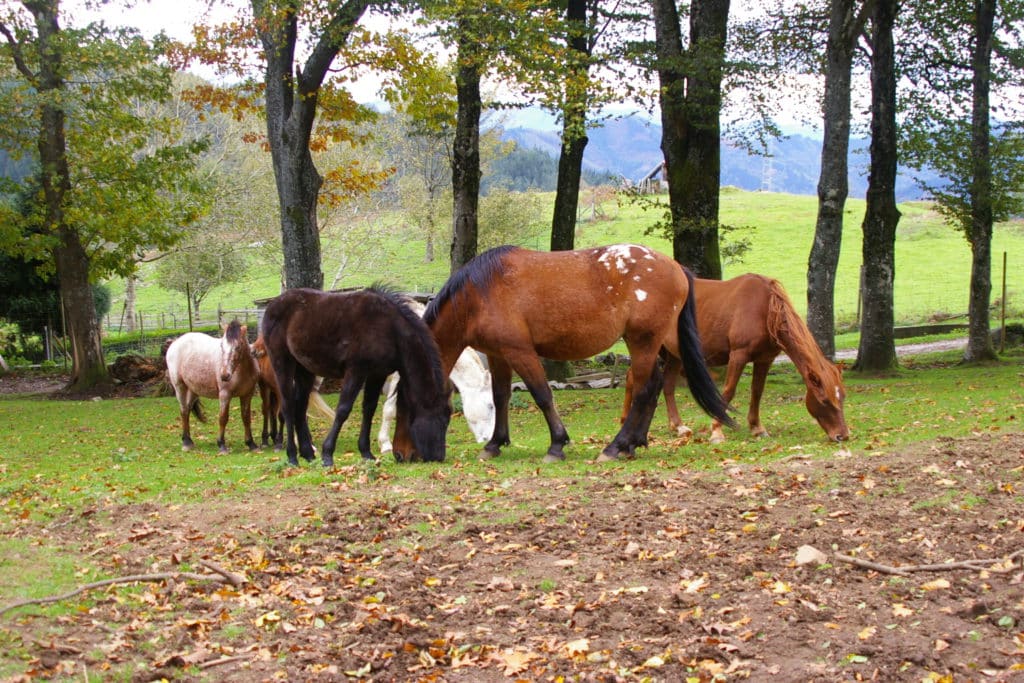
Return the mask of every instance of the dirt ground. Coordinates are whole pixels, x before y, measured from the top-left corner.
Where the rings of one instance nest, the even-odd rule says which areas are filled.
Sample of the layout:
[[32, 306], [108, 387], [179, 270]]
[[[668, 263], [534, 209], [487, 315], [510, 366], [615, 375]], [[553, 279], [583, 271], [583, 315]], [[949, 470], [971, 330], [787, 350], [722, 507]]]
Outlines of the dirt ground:
[[377, 680], [466, 681], [739, 681], [1024, 681], [1024, 434], [992, 434], [924, 443], [898, 453], [809, 459], [796, 454], [766, 467], [730, 462], [714, 473], [658, 467], [637, 476], [596, 464], [588, 477], [504, 480], [499, 461], [488, 479], [462, 477], [455, 465], [440, 466], [422, 490], [412, 490], [355, 466], [321, 489], [265, 500], [214, 500], [192, 505], [141, 504], [94, 510], [16, 533], [101, 566], [111, 577], [191, 571], [245, 578], [238, 587], [219, 580], [156, 581], [98, 589], [68, 600], [82, 609], [55, 620], [15, 612], [0, 616], [0, 645], [27, 651], [25, 679], [81, 680], [134, 670], [132, 680], [303, 681]]

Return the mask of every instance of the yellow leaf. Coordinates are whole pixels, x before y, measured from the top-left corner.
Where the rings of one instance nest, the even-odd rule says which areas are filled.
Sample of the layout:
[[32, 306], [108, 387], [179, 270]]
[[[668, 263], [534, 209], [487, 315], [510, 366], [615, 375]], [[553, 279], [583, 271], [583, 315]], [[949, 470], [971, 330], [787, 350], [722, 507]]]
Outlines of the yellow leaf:
[[874, 626], [870, 626], [861, 630], [858, 634], [858, 638], [861, 640], [867, 640], [874, 636], [876, 632], [877, 628]]
[[275, 609], [256, 618], [255, 623], [256, 626], [262, 628], [270, 624], [280, 621], [280, 615]]
[[921, 586], [921, 589], [927, 591], [931, 591], [950, 588], [950, 583], [948, 580], [940, 578], [927, 582]]
[[776, 594], [785, 594], [791, 592], [791, 588], [785, 581], [777, 580], [773, 585], [772, 592]]
[[900, 617], [911, 616], [914, 612], [910, 609], [900, 603], [895, 603], [892, 607], [892, 612], [894, 616]]
[[585, 654], [589, 651], [589, 639], [585, 638], [581, 638], [569, 642], [565, 644], [564, 648], [570, 657]]
[[424, 580], [424, 584], [429, 587], [432, 587], [441, 584], [441, 579], [434, 577], [429, 577]]

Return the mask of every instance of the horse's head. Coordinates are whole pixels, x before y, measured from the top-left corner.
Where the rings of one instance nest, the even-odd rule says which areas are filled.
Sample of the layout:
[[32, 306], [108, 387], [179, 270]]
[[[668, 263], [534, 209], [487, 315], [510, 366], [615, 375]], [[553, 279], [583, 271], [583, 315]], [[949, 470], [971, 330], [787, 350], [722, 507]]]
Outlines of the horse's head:
[[254, 361], [247, 338], [247, 327], [235, 320], [223, 327], [224, 333], [220, 342], [221, 354], [218, 372], [220, 381], [225, 384], [230, 383], [236, 372], [249, 372], [253, 369]]
[[462, 411], [477, 442], [482, 443], [490, 439], [493, 434], [496, 416], [492, 390], [490, 373], [485, 370], [485, 377], [480, 386], [464, 387], [460, 388]]
[[844, 412], [845, 390], [842, 380], [842, 369], [837, 365], [825, 362], [816, 369], [809, 369], [805, 377], [807, 388], [805, 403], [808, 411], [816, 420], [832, 441], [840, 442], [850, 439], [850, 433], [845, 421]]
[[446, 435], [452, 411], [450, 399], [443, 401], [437, 406], [432, 406], [427, 410], [420, 409], [413, 414], [405, 404], [402, 394], [402, 384], [399, 383], [399, 399], [395, 417], [395, 435], [393, 441], [393, 451], [396, 462], [443, 462], [446, 454]]

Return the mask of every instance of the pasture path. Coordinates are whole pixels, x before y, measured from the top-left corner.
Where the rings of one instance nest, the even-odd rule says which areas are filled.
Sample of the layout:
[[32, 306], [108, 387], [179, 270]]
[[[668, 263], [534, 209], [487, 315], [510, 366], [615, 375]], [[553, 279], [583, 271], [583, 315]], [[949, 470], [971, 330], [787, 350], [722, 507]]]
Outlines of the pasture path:
[[[467, 474], [457, 463], [441, 465], [412, 489], [381, 470], [347, 464], [324, 485], [247, 501], [216, 497], [192, 504], [139, 503], [83, 510], [41, 526], [25, 521], [13, 534], [98, 566], [110, 577], [197, 567], [201, 558], [248, 579], [240, 589], [215, 583], [157, 582], [99, 590], [68, 601], [57, 618], [19, 610], [0, 617], [0, 644], [26, 652], [25, 673], [12, 679], [231, 681], [635, 681], [1024, 681], [1024, 481], [1024, 433], [996, 433], [925, 443], [894, 453], [839, 451], [827, 458], [803, 458], [798, 451], [768, 466], [726, 461], [715, 471], [692, 471], [653, 461], [643, 474], [595, 463], [589, 475], [508, 478], [497, 459], [484, 476]], [[969, 561], [981, 561], [974, 567], [890, 574], [878, 569]], [[880, 565], [873, 570], [843, 561], [835, 553]], [[824, 555], [801, 565], [806, 545]]]

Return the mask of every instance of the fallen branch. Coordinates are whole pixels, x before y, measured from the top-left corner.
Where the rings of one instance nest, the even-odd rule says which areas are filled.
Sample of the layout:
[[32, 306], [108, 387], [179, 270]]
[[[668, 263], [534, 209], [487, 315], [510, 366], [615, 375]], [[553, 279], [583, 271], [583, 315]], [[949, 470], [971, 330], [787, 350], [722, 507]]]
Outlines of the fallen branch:
[[87, 591], [117, 584], [141, 582], [157, 582], [173, 580], [187, 580], [225, 582], [229, 583], [233, 582], [222, 572], [216, 572], [212, 574], [201, 574], [190, 572], [165, 572], [163, 573], [138, 574], [102, 580], [87, 584], [64, 594], [39, 598], [20, 600], [0, 609], [0, 616], [14, 609], [25, 606], [46, 604], [63, 601]]
[[1024, 555], [1024, 550], [1018, 550], [1005, 557], [930, 564], [898, 566], [898, 567], [864, 560], [856, 557], [835, 553], [835, 559], [862, 568], [893, 575], [905, 575], [913, 572], [963, 570], [977, 570], [988, 569], [991, 565], [1006, 562], [1011, 562], [1015, 559]]
[[197, 665], [199, 669], [203, 670], [222, 665], [243, 660], [249, 659], [253, 656], [250, 654], [230, 656], [204, 662]]
[[236, 588], [242, 586], [247, 580], [243, 577], [228, 571], [208, 560], [200, 559], [199, 564], [213, 572], [222, 576], [229, 583]]

